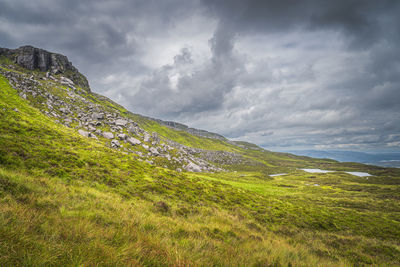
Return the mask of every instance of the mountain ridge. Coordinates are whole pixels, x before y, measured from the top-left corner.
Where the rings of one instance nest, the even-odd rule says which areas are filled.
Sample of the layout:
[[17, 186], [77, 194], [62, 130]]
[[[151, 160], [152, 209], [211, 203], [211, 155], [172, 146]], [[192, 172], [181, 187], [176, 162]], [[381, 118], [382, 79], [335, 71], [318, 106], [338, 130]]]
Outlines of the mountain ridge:
[[356, 162], [386, 167], [400, 167], [400, 152], [365, 152], [355, 151], [333, 150], [293, 150], [288, 152], [293, 154], [312, 157], [315, 158], [327, 158], [335, 160], [342, 162]]

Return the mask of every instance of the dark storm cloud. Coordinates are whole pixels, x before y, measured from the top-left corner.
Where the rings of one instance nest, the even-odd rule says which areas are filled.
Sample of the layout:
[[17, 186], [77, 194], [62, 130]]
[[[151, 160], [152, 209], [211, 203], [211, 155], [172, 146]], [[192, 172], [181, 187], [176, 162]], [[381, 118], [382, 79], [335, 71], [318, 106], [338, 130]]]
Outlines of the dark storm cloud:
[[177, 120], [194, 126], [221, 133], [233, 138], [244, 139], [269, 147], [305, 147], [371, 149], [400, 149], [400, 31], [400, 2], [395, 0], [342, 0], [332, 1], [310, 0], [193, 0], [134, 0], [78, 0], [65, 1], [59, 0], [0, 0], [0, 46], [13, 47], [29, 44], [64, 54], [89, 78], [93, 90], [105, 94], [136, 112], [171, 120]]
[[250, 0], [246, 1], [236, 0], [202, 0], [220, 20], [234, 28], [239, 32], [246, 34], [256, 32], [279, 32], [289, 30], [293, 28], [300, 28], [319, 29], [324, 28], [337, 30], [341, 30], [355, 38], [359, 38], [367, 44], [372, 42], [378, 39], [384, 30], [380, 25], [379, 20], [389, 17], [396, 20], [400, 5], [398, 1], [394, 0], [386, 0], [380, 1], [368, 0], [364, 1], [356, 0], [343, 0], [331, 1], [309, 0], [298, 1], [296, 0]]

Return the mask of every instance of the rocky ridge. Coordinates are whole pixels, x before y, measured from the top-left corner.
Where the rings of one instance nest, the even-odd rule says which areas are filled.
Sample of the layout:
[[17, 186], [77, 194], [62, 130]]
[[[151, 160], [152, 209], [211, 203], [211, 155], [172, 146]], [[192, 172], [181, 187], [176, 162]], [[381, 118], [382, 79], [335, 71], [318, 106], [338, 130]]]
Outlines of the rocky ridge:
[[224, 171], [220, 166], [227, 164], [234, 164], [242, 161], [242, 156], [231, 152], [206, 150], [188, 147], [160, 136], [155, 132], [150, 133], [140, 127], [138, 123], [120, 112], [117, 108], [105, 107], [100, 101], [109, 100], [104, 97], [98, 98], [95, 94], [81, 89], [70, 79], [61, 74], [53, 75], [50, 71], [42, 74], [33, 73], [27, 74], [13, 71], [14, 65], [8, 65], [6, 69], [0, 68], [0, 73], [10, 81], [11, 86], [17, 90], [20, 96], [28, 101], [42, 112], [64, 126], [76, 129], [79, 134], [85, 137], [94, 139], [122, 152], [131, 154], [141, 160], [156, 165], [180, 171], [203, 172], [213, 172]]
[[188, 133], [202, 137], [211, 138], [220, 140], [231, 143], [228, 139], [223, 136], [219, 134], [199, 129], [193, 128], [190, 127], [184, 124], [171, 121], [166, 121], [158, 119], [156, 119], [148, 117], [148, 119], [154, 120], [155, 121], [163, 125], [176, 130], [180, 130], [188, 132]]

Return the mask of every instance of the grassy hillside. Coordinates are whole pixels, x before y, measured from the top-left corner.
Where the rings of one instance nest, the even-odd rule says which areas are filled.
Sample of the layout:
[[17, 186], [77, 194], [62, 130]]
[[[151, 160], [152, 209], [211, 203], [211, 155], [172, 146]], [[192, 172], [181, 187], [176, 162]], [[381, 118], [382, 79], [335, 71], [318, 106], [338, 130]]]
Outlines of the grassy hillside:
[[[400, 264], [400, 170], [308, 158], [266, 151], [247, 143], [236, 145], [218, 140], [191, 135], [183, 131], [176, 131], [128, 111], [103, 97], [87, 92], [82, 92], [87, 99], [110, 110], [117, 110], [150, 132], [155, 131], [165, 140], [171, 140], [190, 147], [233, 152], [243, 157], [242, 163], [221, 164], [228, 171], [212, 173], [177, 172], [156, 164], [152, 165], [140, 160], [136, 154], [112, 148], [101, 137], [97, 140], [81, 136], [73, 127], [66, 127], [53, 118], [44, 114], [39, 101], [40, 97], [23, 99], [4, 76], [0, 77], [0, 265], [5, 266], [267, 266], [358, 266], [368, 265], [393, 266]], [[40, 86], [68, 102], [63, 86], [54, 86], [44, 79]], [[322, 168], [342, 171], [326, 174], [309, 174], [298, 169], [307, 167]], [[375, 176], [361, 178], [342, 172], [347, 170], [366, 171]], [[269, 177], [269, 173], [288, 172], [285, 176]]]

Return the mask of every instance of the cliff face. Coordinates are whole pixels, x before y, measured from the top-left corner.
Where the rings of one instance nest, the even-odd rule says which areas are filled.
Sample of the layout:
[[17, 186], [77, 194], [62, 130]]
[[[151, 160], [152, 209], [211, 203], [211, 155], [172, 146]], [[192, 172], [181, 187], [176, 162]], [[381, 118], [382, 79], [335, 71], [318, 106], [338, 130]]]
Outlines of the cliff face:
[[59, 54], [48, 52], [48, 51], [30, 46], [24, 46], [14, 49], [0, 48], [0, 56], [4, 56], [10, 59], [22, 67], [31, 70], [39, 70], [43, 72], [49, 72], [52, 74], [62, 74], [67, 77], [71, 79], [74, 83], [89, 91], [90, 91], [89, 84], [85, 76], [80, 73], [71, 63], [66, 56]]

